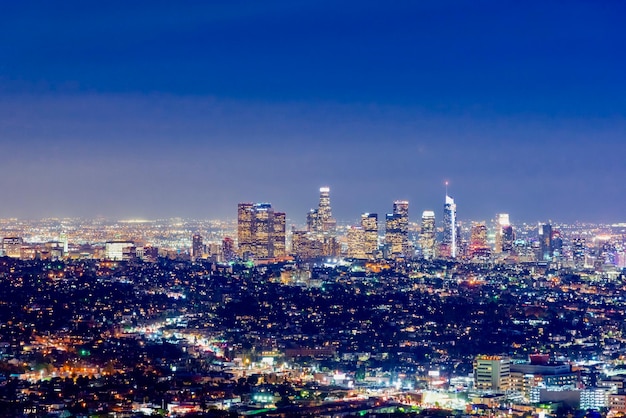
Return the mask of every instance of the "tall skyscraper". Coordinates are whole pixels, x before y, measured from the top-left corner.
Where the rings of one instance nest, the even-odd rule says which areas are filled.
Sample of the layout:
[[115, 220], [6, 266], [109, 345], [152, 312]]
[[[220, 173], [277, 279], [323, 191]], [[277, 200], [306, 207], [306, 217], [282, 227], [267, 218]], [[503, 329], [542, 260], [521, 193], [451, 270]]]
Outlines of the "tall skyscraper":
[[204, 248], [202, 236], [198, 234], [193, 234], [192, 239], [191, 257], [193, 260], [197, 259], [202, 258], [204, 252]]
[[274, 215], [272, 243], [273, 241], [273, 257], [284, 257], [286, 254], [286, 214], [282, 212], [275, 212]]
[[452, 258], [456, 258], [457, 254], [457, 241], [458, 235], [457, 230], [456, 209], [456, 205], [453, 198], [452, 198], [446, 194], [445, 199], [443, 218], [443, 229], [442, 250], [445, 256]]
[[249, 256], [256, 258], [279, 257], [285, 255], [285, 214], [281, 212], [274, 212], [270, 203], [240, 203], [238, 206], [238, 224], [239, 254], [245, 258]]
[[544, 225], [539, 225], [538, 229], [540, 257], [539, 256], [540, 261], [551, 261], [553, 253], [552, 238], [552, 226], [549, 224], [542, 224]]
[[574, 238], [572, 245], [572, 255], [574, 263], [577, 268], [583, 268], [585, 264], [585, 255], [586, 251], [585, 246], [585, 238], [579, 237]]
[[234, 260], [235, 258], [234, 242], [233, 239], [229, 237], [225, 237], [222, 241], [222, 252], [224, 260], [224, 261], [229, 262]]
[[427, 259], [432, 259], [435, 257], [436, 239], [436, 234], [435, 211], [424, 211], [422, 215], [421, 229], [419, 238], [422, 256]]
[[487, 242], [487, 226], [483, 222], [479, 223], [472, 224], [471, 236], [470, 241], [470, 256], [475, 257], [485, 257], [489, 256], [490, 251]]
[[376, 213], [365, 213], [361, 215], [361, 226], [364, 232], [364, 251], [366, 255], [370, 258], [375, 258], [378, 250], [378, 217]]
[[239, 254], [242, 258], [246, 258], [249, 255], [253, 254], [253, 248], [254, 244], [253, 237], [253, 223], [254, 211], [252, 203], [238, 203], [238, 226], [237, 233], [238, 243], [238, 250]]
[[408, 213], [409, 201], [394, 201], [392, 214], [386, 214], [385, 223], [385, 242], [388, 252], [393, 256], [410, 255], [410, 246], [408, 236], [408, 228], [409, 224], [408, 217]]
[[332, 213], [330, 201], [330, 187], [322, 187], [319, 189], [320, 193], [320, 198], [318, 208], [318, 215], [322, 231], [328, 231], [334, 228], [334, 221], [332, 217]]
[[508, 215], [503, 213], [496, 216], [495, 237], [495, 243], [494, 252], [497, 254], [504, 253], [508, 253], [512, 252], [513, 248], [514, 238], [514, 233], [513, 228], [510, 223], [509, 213]]
[[365, 232], [363, 227], [357, 226], [350, 226], [347, 231], [347, 253], [348, 257], [363, 259], [368, 258], [365, 247]]
[[330, 200], [330, 187], [322, 187], [319, 189], [320, 193], [319, 205], [317, 209], [311, 209], [307, 216], [307, 228], [309, 232], [323, 233], [324, 232], [331, 232], [335, 230], [336, 226], [336, 222], [332, 215]]

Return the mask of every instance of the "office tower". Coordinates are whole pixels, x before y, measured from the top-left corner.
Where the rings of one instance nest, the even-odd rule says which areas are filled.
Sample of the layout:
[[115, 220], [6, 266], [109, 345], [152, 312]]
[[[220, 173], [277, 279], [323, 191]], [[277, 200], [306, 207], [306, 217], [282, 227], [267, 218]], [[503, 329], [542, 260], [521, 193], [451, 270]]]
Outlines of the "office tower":
[[408, 224], [408, 209], [409, 201], [395, 201], [393, 205], [393, 213], [389, 214], [386, 214], [385, 223], [385, 243], [388, 253], [395, 257], [403, 255], [409, 255]]
[[552, 230], [551, 243], [552, 255], [552, 259], [555, 260], [561, 259], [563, 251], [563, 241], [561, 237], [560, 231], [554, 229]]
[[580, 237], [574, 238], [572, 248], [572, 253], [574, 264], [577, 268], [583, 268], [585, 264], [585, 253], [586, 255], [585, 246], [585, 239]]
[[320, 193], [319, 205], [317, 209], [311, 209], [307, 216], [307, 228], [309, 232], [318, 232], [316, 233], [330, 232], [334, 231], [336, 226], [336, 222], [332, 217], [332, 213], [330, 201], [330, 187], [322, 187], [319, 189]]
[[509, 357], [491, 356], [478, 356], [473, 363], [474, 385], [477, 390], [482, 390], [500, 392], [506, 392], [510, 387], [510, 369], [511, 361]]
[[446, 195], [445, 199], [443, 219], [443, 232], [442, 247], [443, 255], [452, 258], [456, 258], [457, 254], [457, 242], [458, 236], [456, 214], [456, 205], [453, 198], [447, 195]]
[[400, 230], [400, 216], [392, 213], [387, 213], [385, 217], [385, 245], [386, 251], [389, 257], [394, 258], [401, 255], [403, 250], [402, 243], [402, 236]]
[[246, 258], [251, 256], [255, 258], [279, 257], [285, 255], [285, 214], [281, 212], [274, 212], [270, 203], [240, 203], [238, 206], [238, 225], [239, 253], [242, 257]]
[[238, 240], [238, 250], [239, 254], [242, 258], [246, 258], [253, 253], [253, 225], [254, 209], [252, 203], [238, 203], [238, 232], [237, 236]]
[[552, 240], [552, 226], [549, 224], [544, 224], [538, 226], [539, 246], [539, 257], [538, 257], [540, 261], [551, 261], [553, 253]]
[[286, 214], [282, 212], [274, 212], [273, 235], [272, 239], [273, 245], [273, 257], [284, 257], [286, 254]]
[[319, 223], [318, 219], [319, 219], [317, 210], [311, 209], [307, 215], [307, 231], [310, 232], [317, 232], [320, 230]]
[[364, 228], [357, 226], [350, 226], [347, 231], [347, 253], [348, 257], [363, 259], [367, 258], [365, 241], [366, 241]]
[[470, 247], [470, 257], [485, 257], [489, 256], [489, 249], [487, 241], [487, 228], [485, 223], [474, 223], [471, 230]]
[[233, 239], [229, 237], [225, 237], [222, 241], [222, 252], [224, 260], [224, 261], [229, 262], [235, 260], [235, 256], [236, 256], [234, 243]]
[[435, 256], [436, 239], [435, 220], [435, 211], [424, 211], [422, 215], [421, 229], [419, 238], [422, 255], [425, 259], [433, 259]]
[[21, 251], [23, 243], [23, 239], [20, 237], [6, 237], [2, 239], [3, 255], [13, 258], [21, 258]]
[[258, 203], [253, 206], [253, 226], [252, 230], [253, 240], [253, 254], [255, 258], [265, 258], [273, 256], [273, 211], [269, 203]]
[[374, 259], [378, 250], [378, 218], [377, 214], [373, 213], [365, 213], [361, 215], [361, 226], [363, 230], [364, 236], [364, 251], [368, 258]]
[[198, 234], [193, 234], [192, 239], [191, 257], [193, 260], [197, 259], [202, 258], [204, 252], [204, 248], [202, 236]]
[[330, 187], [322, 187], [319, 189], [320, 193], [320, 197], [318, 209], [318, 214], [320, 221], [320, 225], [323, 231], [328, 231], [334, 226], [333, 223], [331, 207], [330, 202]]
[[495, 239], [495, 246], [494, 251], [496, 254], [505, 253], [511, 253], [513, 249], [514, 238], [514, 234], [513, 229], [510, 223], [509, 214], [499, 214], [496, 216]]

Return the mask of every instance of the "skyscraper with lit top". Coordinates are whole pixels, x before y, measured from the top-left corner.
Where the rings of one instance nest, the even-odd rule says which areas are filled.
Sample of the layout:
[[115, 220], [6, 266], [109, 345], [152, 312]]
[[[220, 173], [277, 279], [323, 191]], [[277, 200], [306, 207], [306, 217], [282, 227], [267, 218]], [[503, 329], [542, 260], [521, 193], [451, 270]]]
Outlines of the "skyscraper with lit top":
[[307, 215], [307, 228], [309, 232], [321, 233], [334, 231], [336, 227], [336, 222], [332, 215], [332, 211], [330, 201], [330, 187], [322, 187], [319, 189], [320, 193], [319, 203], [317, 209], [312, 209]]
[[455, 200], [446, 194], [445, 198], [443, 218], [443, 222], [442, 255], [452, 258], [457, 258], [457, 241], [458, 235], [457, 230], [456, 207]]

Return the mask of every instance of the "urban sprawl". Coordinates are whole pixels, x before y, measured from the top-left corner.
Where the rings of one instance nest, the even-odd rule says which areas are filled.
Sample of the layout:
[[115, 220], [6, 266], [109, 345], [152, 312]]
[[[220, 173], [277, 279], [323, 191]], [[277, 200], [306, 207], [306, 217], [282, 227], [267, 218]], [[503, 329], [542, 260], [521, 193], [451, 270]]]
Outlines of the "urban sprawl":
[[321, 187], [318, 203], [299, 228], [269, 203], [240, 203], [233, 221], [174, 219], [158, 220], [0, 219], [1, 252], [0, 270], [0, 416], [109, 417], [171, 416], [346, 417], [368, 416], [617, 417], [626, 415], [626, 224], [567, 224], [549, 221], [530, 224], [513, 222], [514, 216], [502, 213], [485, 222], [458, 221], [455, 200], [446, 194], [442, 211], [425, 210], [413, 222], [408, 201], [394, 201], [388, 214], [363, 213], [357, 225], [337, 222], [332, 215], [329, 187]]

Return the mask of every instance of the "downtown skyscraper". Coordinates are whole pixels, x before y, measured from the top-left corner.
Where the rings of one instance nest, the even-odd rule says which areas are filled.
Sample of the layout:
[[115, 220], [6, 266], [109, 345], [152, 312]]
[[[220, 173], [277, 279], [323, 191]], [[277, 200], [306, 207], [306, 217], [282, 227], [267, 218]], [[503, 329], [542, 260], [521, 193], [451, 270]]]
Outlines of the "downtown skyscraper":
[[426, 259], [434, 259], [436, 254], [436, 229], [435, 212], [433, 211], [427, 210], [422, 213], [421, 226], [419, 240], [422, 256]]
[[285, 228], [286, 218], [285, 213], [279, 212], [275, 212], [269, 203], [240, 203], [238, 206], [238, 235], [239, 255], [244, 259], [249, 257], [256, 258], [268, 258], [285, 256]]
[[332, 215], [332, 211], [330, 201], [330, 187], [322, 187], [319, 189], [320, 195], [318, 209], [311, 209], [307, 216], [307, 228], [309, 232], [321, 233], [334, 231], [336, 227], [336, 222]]
[[443, 234], [441, 251], [443, 256], [453, 258], [457, 258], [458, 242], [456, 211], [455, 200], [446, 194], [445, 199], [443, 217]]
[[410, 255], [410, 247], [408, 235], [409, 222], [408, 215], [409, 201], [398, 200], [393, 203], [393, 213], [386, 214], [385, 223], [385, 243], [388, 254], [393, 257], [404, 256]]

